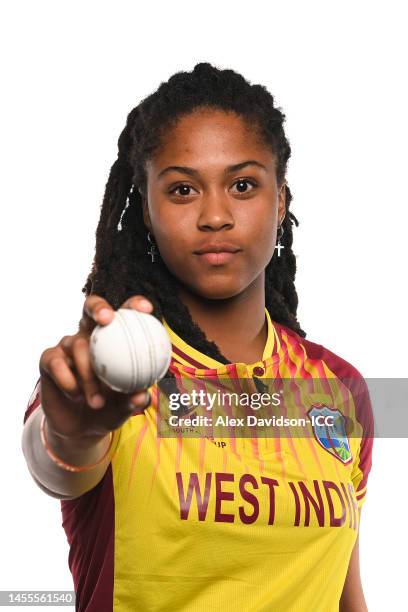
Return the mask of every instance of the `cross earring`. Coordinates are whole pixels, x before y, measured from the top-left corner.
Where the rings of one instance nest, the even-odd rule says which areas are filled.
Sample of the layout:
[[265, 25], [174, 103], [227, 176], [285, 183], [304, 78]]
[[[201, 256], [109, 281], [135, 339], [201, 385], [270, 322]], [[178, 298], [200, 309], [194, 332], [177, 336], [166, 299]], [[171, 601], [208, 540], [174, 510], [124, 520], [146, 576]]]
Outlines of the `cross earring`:
[[280, 231], [280, 233], [278, 236], [278, 243], [275, 247], [275, 249], [278, 249], [278, 257], [280, 257], [281, 256], [280, 251], [285, 247], [280, 242], [283, 235], [284, 231], [282, 224], [278, 227], [278, 231]]
[[157, 246], [155, 242], [151, 235], [148, 231], [147, 237], [148, 241], [150, 244], [150, 249], [146, 252], [151, 256], [151, 260], [153, 264], [156, 260]]

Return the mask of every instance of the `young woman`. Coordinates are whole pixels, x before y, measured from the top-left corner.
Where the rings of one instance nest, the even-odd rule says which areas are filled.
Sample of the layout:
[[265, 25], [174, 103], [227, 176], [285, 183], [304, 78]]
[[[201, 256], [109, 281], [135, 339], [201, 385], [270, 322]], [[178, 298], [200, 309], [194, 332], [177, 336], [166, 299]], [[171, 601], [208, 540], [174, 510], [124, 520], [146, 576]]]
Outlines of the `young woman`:
[[43, 352], [40, 362], [40, 379], [25, 414], [23, 448], [32, 477], [45, 492], [61, 500], [63, 523], [70, 546], [69, 563], [73, 575], [78, 610], [128, 612], [139, 610], [212, 610], [345, 612], [366, 610], [359, 572], [358, 531], [371, 463], [372, 440], [365, 435], [344, 436], [336, 447], [317, 431], [307, 438], [218, 439], [158, 436], [158, 384], [129, 396], [112, 391], [97, 380], [90, 365], [89, 335], [96, 324], [108, 324], [119, 306], [151, 313], [164, 323], [172, 342], [172, 360], [167, 377], [177, 386], [184, 379], [213, 377], [232, 381], [247, 377], [262, 385], [262, 379], [293, 378], [350, 379], [348, 405], [360, 431], [369, 402], [360, 373], [351, 365], [321, 345], [306, 340], [296, 316], [298, 301], [294, 283], [296, 262], [292, 249], [292, 223], [299, 224], [289, 209], [292, 197], [284, 176], [291, 150], [283, 128], [284, 116], [265, 87], [248, 83], [241, 75], [200, 62], [191, 73], [178, 72], [132, 110], [119, 140], [119, 155], [111, 169], [97, 230], [95, 259], [83, 292], [87, 294], [79, 330]]

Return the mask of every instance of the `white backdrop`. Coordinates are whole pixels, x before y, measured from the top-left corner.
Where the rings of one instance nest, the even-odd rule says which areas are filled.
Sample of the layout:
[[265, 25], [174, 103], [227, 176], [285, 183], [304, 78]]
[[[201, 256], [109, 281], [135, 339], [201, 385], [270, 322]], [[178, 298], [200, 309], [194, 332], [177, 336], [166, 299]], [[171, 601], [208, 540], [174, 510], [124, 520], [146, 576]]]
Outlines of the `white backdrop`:
[[[1, 130], [2, 202], [1, 244], [2, 284], [3, 435], [0, 447], [2, 473], [0, 590], [52, 590], [73, 588], [67, 562], [68, 547], [62, 527], [59, 502], [43, 494], [30, 479], [20, 447], [23, 413], [37, 377], [40, 352], [77, 328], [84, 297], [81, 291], [93, 257], [95, 230], [109, 169], [116, 157], [117, 139], [130, 109], [177, 70], [191, 70], [197, 61], [209, 61], [222, 68], [234, 68], [252, 82], [266, 85], [287, 116], [286, 129], [292, 148], [288, 179], [294, 197], [291, 208], [301, 223], [293, 232], [298, 265], [299, 320], [309, 339], [324, 345], [357, 367], [365, 377], [407, 377], [406, 342], [407, 291], [406, 287], [407, 229], [406, 146], [407, 141], [406, 36], [402, 2], [241, 2], [94, 2], [11, 1], [2, 5], [0, 41], [3, 60]], [[361, 525], [360, 548], [362, 580], [370, 612], [403, 608], [407, 537], [405, 523], [408, 497], [399, 474], [406, 465], [406, 439], [375, 440], [373, 463]]]

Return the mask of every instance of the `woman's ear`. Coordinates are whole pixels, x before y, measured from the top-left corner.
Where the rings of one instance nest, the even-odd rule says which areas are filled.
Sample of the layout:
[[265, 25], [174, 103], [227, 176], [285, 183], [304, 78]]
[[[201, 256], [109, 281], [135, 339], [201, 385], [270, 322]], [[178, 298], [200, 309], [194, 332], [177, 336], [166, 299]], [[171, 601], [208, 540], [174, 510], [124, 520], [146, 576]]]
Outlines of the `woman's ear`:
[[278, 196], [278, 215], [279, 225], [281, 225], [286, 215], [286, 181], [284, 181], [280, 188]]
[[150, 231], [152, 231], [152, 226], [151, 224], [149, 212], [147, 199], [143, 192], [139, 189], [139, 193], [141, 197], [142, 205], [143, 220], [145, 225], [148, 229]]

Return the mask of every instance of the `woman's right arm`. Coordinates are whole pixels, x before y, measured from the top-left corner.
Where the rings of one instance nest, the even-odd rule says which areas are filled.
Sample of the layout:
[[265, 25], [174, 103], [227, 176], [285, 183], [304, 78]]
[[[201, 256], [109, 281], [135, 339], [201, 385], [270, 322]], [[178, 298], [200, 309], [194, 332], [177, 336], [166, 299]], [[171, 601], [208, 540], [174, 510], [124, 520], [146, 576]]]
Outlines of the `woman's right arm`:
[[[96, 324], [106, 325], [114, 318], [114, 311], [104, 299], [96, 295], [91, 295], [85, 301], [78, 333], [72, 336], [64, 336], [56, 346], [45, 350], [40, 358], [40, 405], [35, 408], [25, 422], [22, 439], [22, 448], [30, 474], [41, 489], [53, 497], [60, 499], [73, 499], [94, 488], [103, 477], [111, 460], [115, 445], [111, 443], [111, 435], [138, 409], [141, 413], [149, 404], [150, 398], [144, 389], [131, 394], [124, 394], [113, 391], [97, 379], [91, 365], [89, 346], [89, 337]], [[79, 467], [98, 464], [86, 471], [73, 472], [60, 467], [51, 457], [43, 443], [40, 430], [41, 422], [44, 415], [44, 434], [51, 452], [67, 464]], [[152, 312], [152, 305], [142, 296], [134, 296], [122, 304], [122, 308], [132, 308], [145, 312]], [[100, 461], [110, 446], [110, 452]]]

